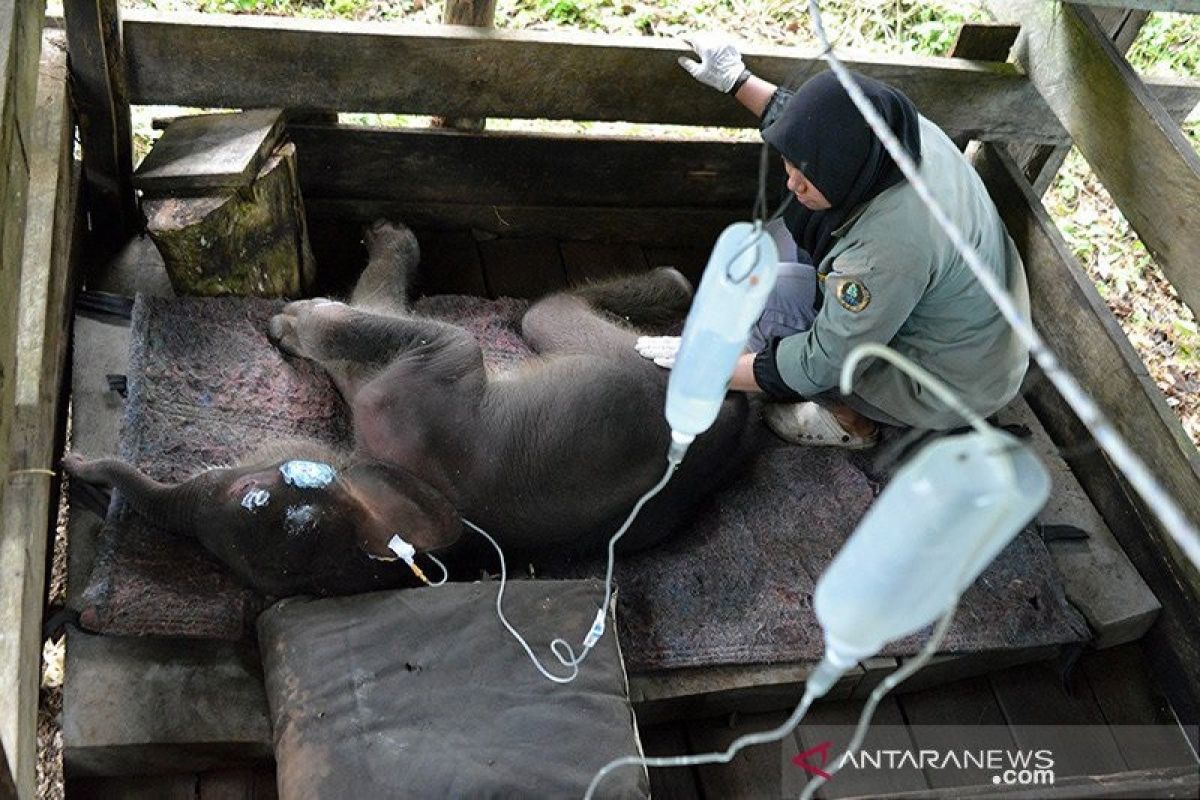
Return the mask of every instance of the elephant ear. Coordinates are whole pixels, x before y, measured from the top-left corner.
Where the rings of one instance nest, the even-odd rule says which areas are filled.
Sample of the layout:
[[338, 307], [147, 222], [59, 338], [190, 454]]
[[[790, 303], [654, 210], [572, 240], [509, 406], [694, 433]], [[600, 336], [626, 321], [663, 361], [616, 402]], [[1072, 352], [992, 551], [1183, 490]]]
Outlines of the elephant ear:
[[398, 535], [420, 552], [443, 548], [453, 543], [461, 535], [461, 520], [456, 510], [447, 498], [423, 480], [402, 469], [379, 462], [359, 462], [341, 472], [342, 486], [349, 498], [351, 518], [359, 538], [359, 546], [371, 555], [383, 558], [395, 557], [387, 546], [392, 537]]

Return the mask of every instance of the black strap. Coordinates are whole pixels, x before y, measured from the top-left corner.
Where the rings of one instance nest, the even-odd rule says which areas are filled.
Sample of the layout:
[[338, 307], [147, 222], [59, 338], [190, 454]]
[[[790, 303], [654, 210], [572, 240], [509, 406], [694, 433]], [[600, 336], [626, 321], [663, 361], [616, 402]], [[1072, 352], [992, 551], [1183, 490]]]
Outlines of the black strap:
[[745, 68], [735, 81], [728, 93], [731, 95], [735, 95], [740, 89], [752, 76], [751, 70]]
[[105, 315], [125, 319], [131, 319], [134, 300], [126, 296], [105, 292], [86, 290], [78, 293], [75, 302], [75, 308], [77, 312], [85, 312], [97, 315]]

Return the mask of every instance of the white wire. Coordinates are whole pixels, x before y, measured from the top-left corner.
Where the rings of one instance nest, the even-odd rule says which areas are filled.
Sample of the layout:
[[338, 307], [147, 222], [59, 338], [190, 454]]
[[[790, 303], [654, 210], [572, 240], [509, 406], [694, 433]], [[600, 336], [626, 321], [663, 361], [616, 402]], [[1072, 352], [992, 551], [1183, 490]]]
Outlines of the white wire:
[[611, 761], [595, 774], [590, 783], [584, 796], [585, 800], [591, 800], [600, 782], [611, 772], [623, 766], [636, 765], [655, 767], [689, 766], [728, 763], [744, 747], [778, 741], [789, 735], [807, 712], [812, 703], [816, 699], [813, 693], [806, 691], [800, 702], [790, 716], [778, 727], [770, 730], [743, 735], [730, 744], [724, 752], [672, 757], [654, 757], [626, 756]]
[[423, 554], [440, 568], [443, 574], [441, 580], [437, 582], [429, 583], [427, 584], [431, 587], [439, 587], [443, 585], [448, 581], [449, 575], [446, 566], [437, 557], [430, 553]]
[[1046, 376], [1092, 434], [1098, 444], [1110, 457], [1193, 564], [1200, 567], [1200, 533], [1137, 455], [1127, 446], [1095, 403], [1068, 372], [1064, 370], [1030, 321], [1022, 317], [1011, 299], [991, 274], [976, 251], [942, 209], [920, 176], [916, 165], [833, 51], [823, 26], [818, 0], [807, 0], [815, 35], [825, 51], [823, 57], [858, 109], [929, 210], [933, 218], [946, 234], [1014, 331], [1021, 337]]
[[[561, 684], [572, 682], [578, 674], [578, 662], [569, 644], [561, 638], [554, 640], [551, 644], [551, 649], [562, 664], [572, 669], [571, 675], [564, 677], [556, 676], [545, 669], [526, 641], [507, 619], [503, 611], [502, 602], [507, 576], [506, 564], [503, 552], [497, 543], [485, 530], [463, 517], [464, 523], [487, 539], [495, 549], [499, 557], [500, 567], [500, 584], [496, 598], [496, 610], [501, 623], [521, 645], [538, 671], [549, 680]], [[565, 659], [559, 651], [560, 645], [569, 652], [570, 660]]]
[[[502, 624], [521, 645], [538, 671], [549, 680], [561, 684], [571, 683], [578, 675], [579, 668], [604, 631], [604, 622], [611, 602], [616, 543], [622, 538], [647, 502], [661, 491], [669, 481], [677, 465], [678, 461], [669, 461], [667, 469], [661, 479], [637, 501], [621, 528], [609, 539], [604, 598], [599, 609], [596, 622], [583, 642], [583, 651], [578, 657], [568, 641], [558, 637], [551, 642], [550, 649], [562, 665], [571, 669], [571, 674], [565, 677], [552, 674], [544, 667], [527, 642], [504, 615], [502, 602], [507, 580], [506, 563], [503, 552], [496, 540], [482, 528], [464, 517], [463, 522], [485, 538], [497, 552], [500, 564], [500, 582], [496, 599], [496, 612]], [[598, 633], [595, 627], [597, 623], [600, 627]]]
[[[851, 740], [841, 755], [831, 763], [830, 767], [826, 772], [830, 778], [840, 770], [849, 754], [860, 747], [878, 704], [889, 691], [921, 668], [932, 658], [947, 632], [957, 607], [957, 601], [938, 623], [932, 634], [917, 656], [894, 671], [874, 689], [863, 709]], [[801, 800], [809, 800], [812, 796], [828, 779], [817, 774], [806, 785], [801, 795]]]
[[664, 488], [671, 478], [679, 462], [675, 461], [668, 461], [667, 469], [658, 483], [654, 486], [640, 498], [619, 530], [609, 540], [607, 552], [607, 562], [605, 582], [605, 594], [601, 609], [606, 610], [611, 599], [615, 556], [615, 545], [625, 534], [644, 505]]

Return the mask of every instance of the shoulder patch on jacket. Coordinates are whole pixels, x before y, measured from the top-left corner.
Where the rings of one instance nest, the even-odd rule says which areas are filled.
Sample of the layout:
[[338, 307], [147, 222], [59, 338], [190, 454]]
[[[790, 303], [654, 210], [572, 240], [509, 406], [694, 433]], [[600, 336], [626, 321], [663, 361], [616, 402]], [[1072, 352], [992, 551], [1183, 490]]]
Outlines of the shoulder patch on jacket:
[[836, 294], [837, 300], [843, 307], [852, 312], [860, 312], [869, 305], [871, 298], [870, 292], [861, 281], [852, 279], [843, 279], [838, 287]]

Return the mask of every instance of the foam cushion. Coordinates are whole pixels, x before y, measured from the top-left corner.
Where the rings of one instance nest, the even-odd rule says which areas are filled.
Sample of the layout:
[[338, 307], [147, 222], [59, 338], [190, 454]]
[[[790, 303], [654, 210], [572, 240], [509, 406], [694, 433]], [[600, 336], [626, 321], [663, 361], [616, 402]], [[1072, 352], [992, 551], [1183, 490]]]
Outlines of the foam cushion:
[[[581, 797], [594, 773], [613, 758], [641, 753], [616, 636], [605, 635], [583, 663], [577, 680], [567, 685], [554, 684], [538, 673], [521, 647], [502, 627], [494, 608], [497, 583], [475, 583], [320, 600], [293, 598], [278, 603], [259, 616], [258, 628], [274, 734], [279, 791], [282, 798], [413, 797]], [[599, 581], [520, 581], [507, 586], [505, 612], [554, 674], [567, 672], [548, 651], [548, 642], [560, 635], [575, 644], [590, 626], [604, 592]], [[601, 786], [603, 797], [648, 797], [646, 770], [627, 766], [610, 775]]]

